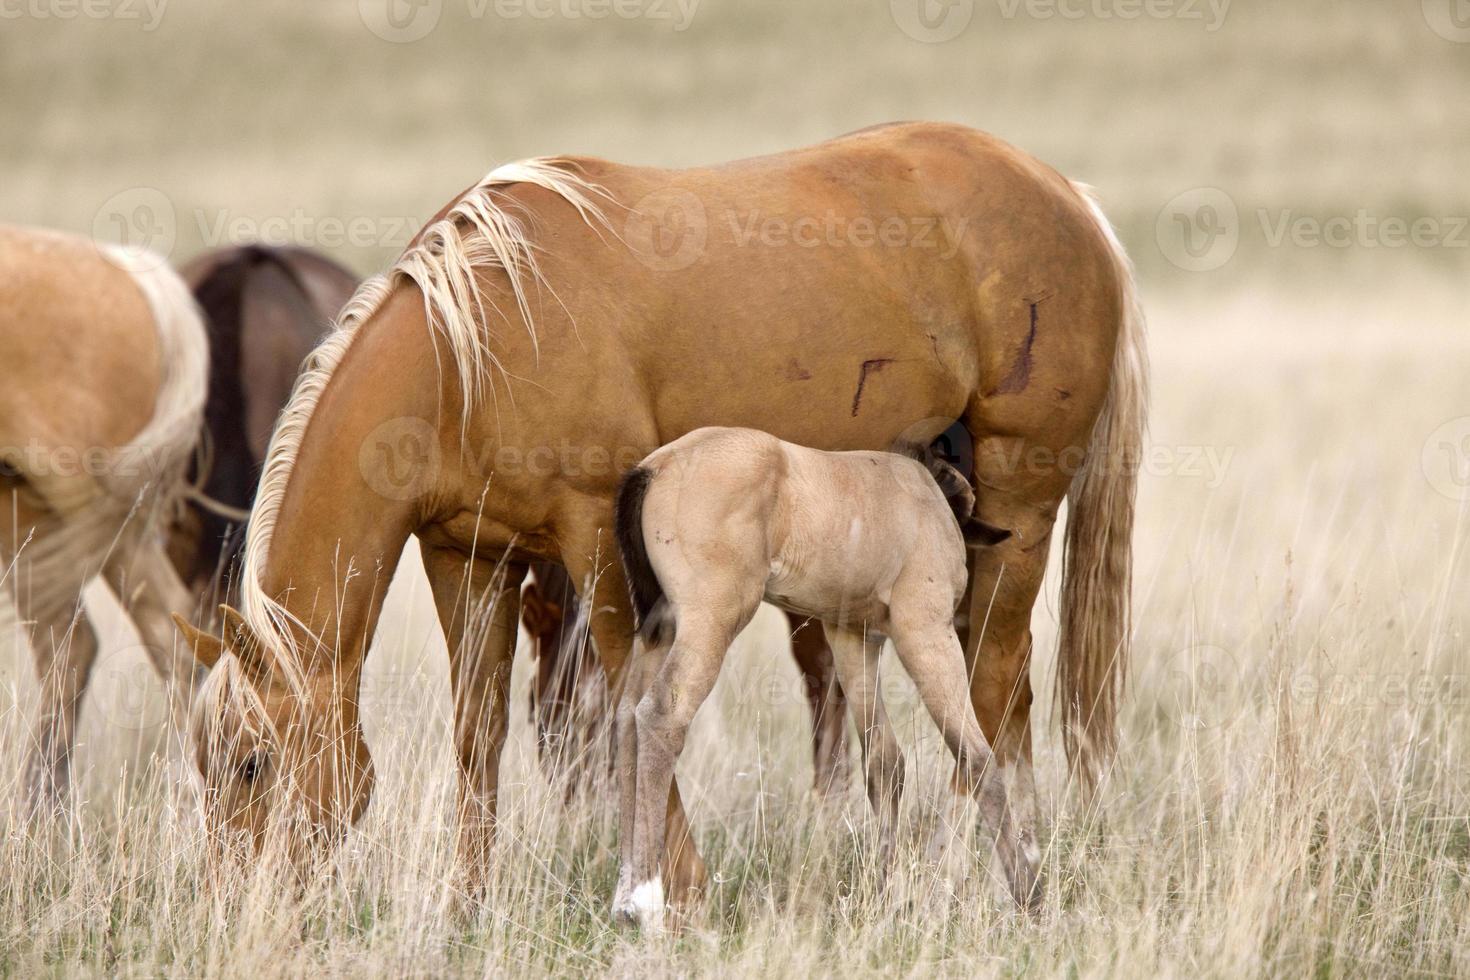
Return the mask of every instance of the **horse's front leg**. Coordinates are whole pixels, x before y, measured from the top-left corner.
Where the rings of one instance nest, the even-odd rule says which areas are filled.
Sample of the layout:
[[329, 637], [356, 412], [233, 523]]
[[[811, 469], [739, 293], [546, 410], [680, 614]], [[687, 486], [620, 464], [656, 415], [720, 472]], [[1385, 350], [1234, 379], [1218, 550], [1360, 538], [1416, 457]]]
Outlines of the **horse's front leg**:
[[469, 559], [453, 549], [436, 549], [426, 552], [424, 562], [449, 651], [455, 714], [454, 738], [460, 769], [460, 854], [470, 894], [478, 894], [485, 884], [494, 834], [500, 756], [508, 733], [508, 691], [517, 634], [521, 584], [527, 568], [523, 565], [492, 562], [482, 558]]

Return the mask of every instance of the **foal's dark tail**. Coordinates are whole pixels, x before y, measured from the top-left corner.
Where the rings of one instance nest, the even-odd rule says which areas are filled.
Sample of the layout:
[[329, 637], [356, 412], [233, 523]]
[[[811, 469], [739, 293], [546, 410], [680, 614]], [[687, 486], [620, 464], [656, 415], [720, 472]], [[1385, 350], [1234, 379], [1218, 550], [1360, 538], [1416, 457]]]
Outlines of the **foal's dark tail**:
[[651, 642], [659, 626], [657, 610], [664, 598], [663, 590], [649, 560], [644, 540], [642, 519], [644, 500], [654, 475], [653, 471], [640, 466], [628, 471], [621, 480], [616, 494], [615, 513], [616, 538], [633, 608], [635, 625], [646, 642]]

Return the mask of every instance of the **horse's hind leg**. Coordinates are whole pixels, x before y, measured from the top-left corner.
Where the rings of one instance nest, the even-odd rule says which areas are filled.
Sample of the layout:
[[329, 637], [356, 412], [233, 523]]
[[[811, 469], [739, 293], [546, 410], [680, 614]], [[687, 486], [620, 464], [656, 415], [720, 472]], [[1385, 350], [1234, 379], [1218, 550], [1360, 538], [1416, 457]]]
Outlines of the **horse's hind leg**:
[[811, 713], [813, 742], [814, 792], [822, 799], [841, 799], [848, 788], [847, 704], [836, 674], [833, 656], [821, 626], [788, 613], [793, 656], [801, 674]]
[[48, 811], [63, 802], [70, 784], [70, 768], [77, 718], [97, 655], [97, 638], [81, 602], [79, 585], [75, 604], [62, 610], [45, 613], [38, 621], [30, 639], [37, 670], [39, 692], [33, 738], [27, 769], [28, 800], [34, 812]]
[[913, 681], [921, 698], [956, 759], [959, 776], [979, 802], [982, 814], [996, 833], [996, 847], [1013, 897], [1022, 908], [1031, 909], [1038, 903], [1037, 874], [1038, 852], [1031, 827], [1014, 819], [1005, 786], [966, 693], [963, 650], [950, 624], [913, 625], [904, 623], [895, 598], [893, 637], [897, 653]]
[[886, 877], [895, 850], [900, 801], [904, 776], [904, 757], [887, 718], [879, 687], [879, 663], [883, 640], [881, 636], [827, 624], [825, 630], [839, 679], [857, 727], [864, 765], [867, 794], [880, 826], [880, 869]]

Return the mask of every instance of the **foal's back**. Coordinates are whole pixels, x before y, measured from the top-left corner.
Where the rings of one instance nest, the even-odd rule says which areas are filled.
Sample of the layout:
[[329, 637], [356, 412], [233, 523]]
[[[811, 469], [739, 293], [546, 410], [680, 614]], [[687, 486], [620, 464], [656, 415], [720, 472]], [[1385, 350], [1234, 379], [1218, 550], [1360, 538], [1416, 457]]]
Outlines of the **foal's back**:
[[763, 598], [792, 611], [832, 622], [864, 621], [881, 630], [894, 590], [919, 577], [933, 594], [957, 604], [965, 583], [964, 547], [959, 527], [942, 491], [922, 462], [890, 452], [826, 452], [788, 443], [766, 433], [745, 429], [702, 427], [650, 455], [643, 465], [653, 472], [644, 509], [644, 532], [654, 570], [677, 607], [681, 598], [709, 601], [715, 596], [701, 596], [713, 579], [748, 583], [736, 600], [743, 604]]

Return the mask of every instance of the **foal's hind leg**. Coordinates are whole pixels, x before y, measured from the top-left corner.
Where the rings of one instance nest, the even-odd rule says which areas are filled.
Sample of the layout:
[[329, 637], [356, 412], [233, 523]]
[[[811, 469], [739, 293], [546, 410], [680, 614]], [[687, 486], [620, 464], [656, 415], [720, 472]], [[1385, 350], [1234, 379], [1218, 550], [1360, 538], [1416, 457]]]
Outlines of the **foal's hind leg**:
[[655, 645], [647, 645], [641, 640], [637, 641], [628, 667], [625, 672], [615, 720], [616, 762], [618, 771], [620, 832], [620, 870], [613, 901], [614, 911], [632, 907], [631, 898], [634, 887], [634, 833], [638, 812], [637, 707], [665, 660], [672, 640], [672, 630], [664, 630]]
[[615, 918], [635, 921], [646, 928], [659, 929], [663, 924], [664, 901], [660, 864], [667, 837], [667, 802], [677, 759], [684, 746], [688, 726], [714, 686], [729, 645], [751, 619], [760, 601], [760, 593], [733, 601], [675, 606], [676, 633], [674, 643], [635, 710], [637, 734], [637, 792], [632, 871], [629, 877], [634, 889], [614, 909]]
[[1032, 829], [1015, 821], [1004, 782], [967, 696], [963, 651], [949, 622], [926, 624], [903, 623], [896, 607], [893, 634], [896, 651], [955, 758], [960, 778], [978, 801], [983, 818], [997, 834], [996, 845], [1012, 896], [1023, 909], [1034, 909], [1039, 901], [1037, 878], [1038, 851]]
[[883, 640], [881, 636], [826, 624], [825, 629], [839, 679], [857, 726], [864, 763], [867, 794], [880, 826], [880, 867], [885, 876], [890, 868], [896, 844], [896, 832], [904, 773], [904, 758], [886, 715], [879, 686], [879, 664]]

